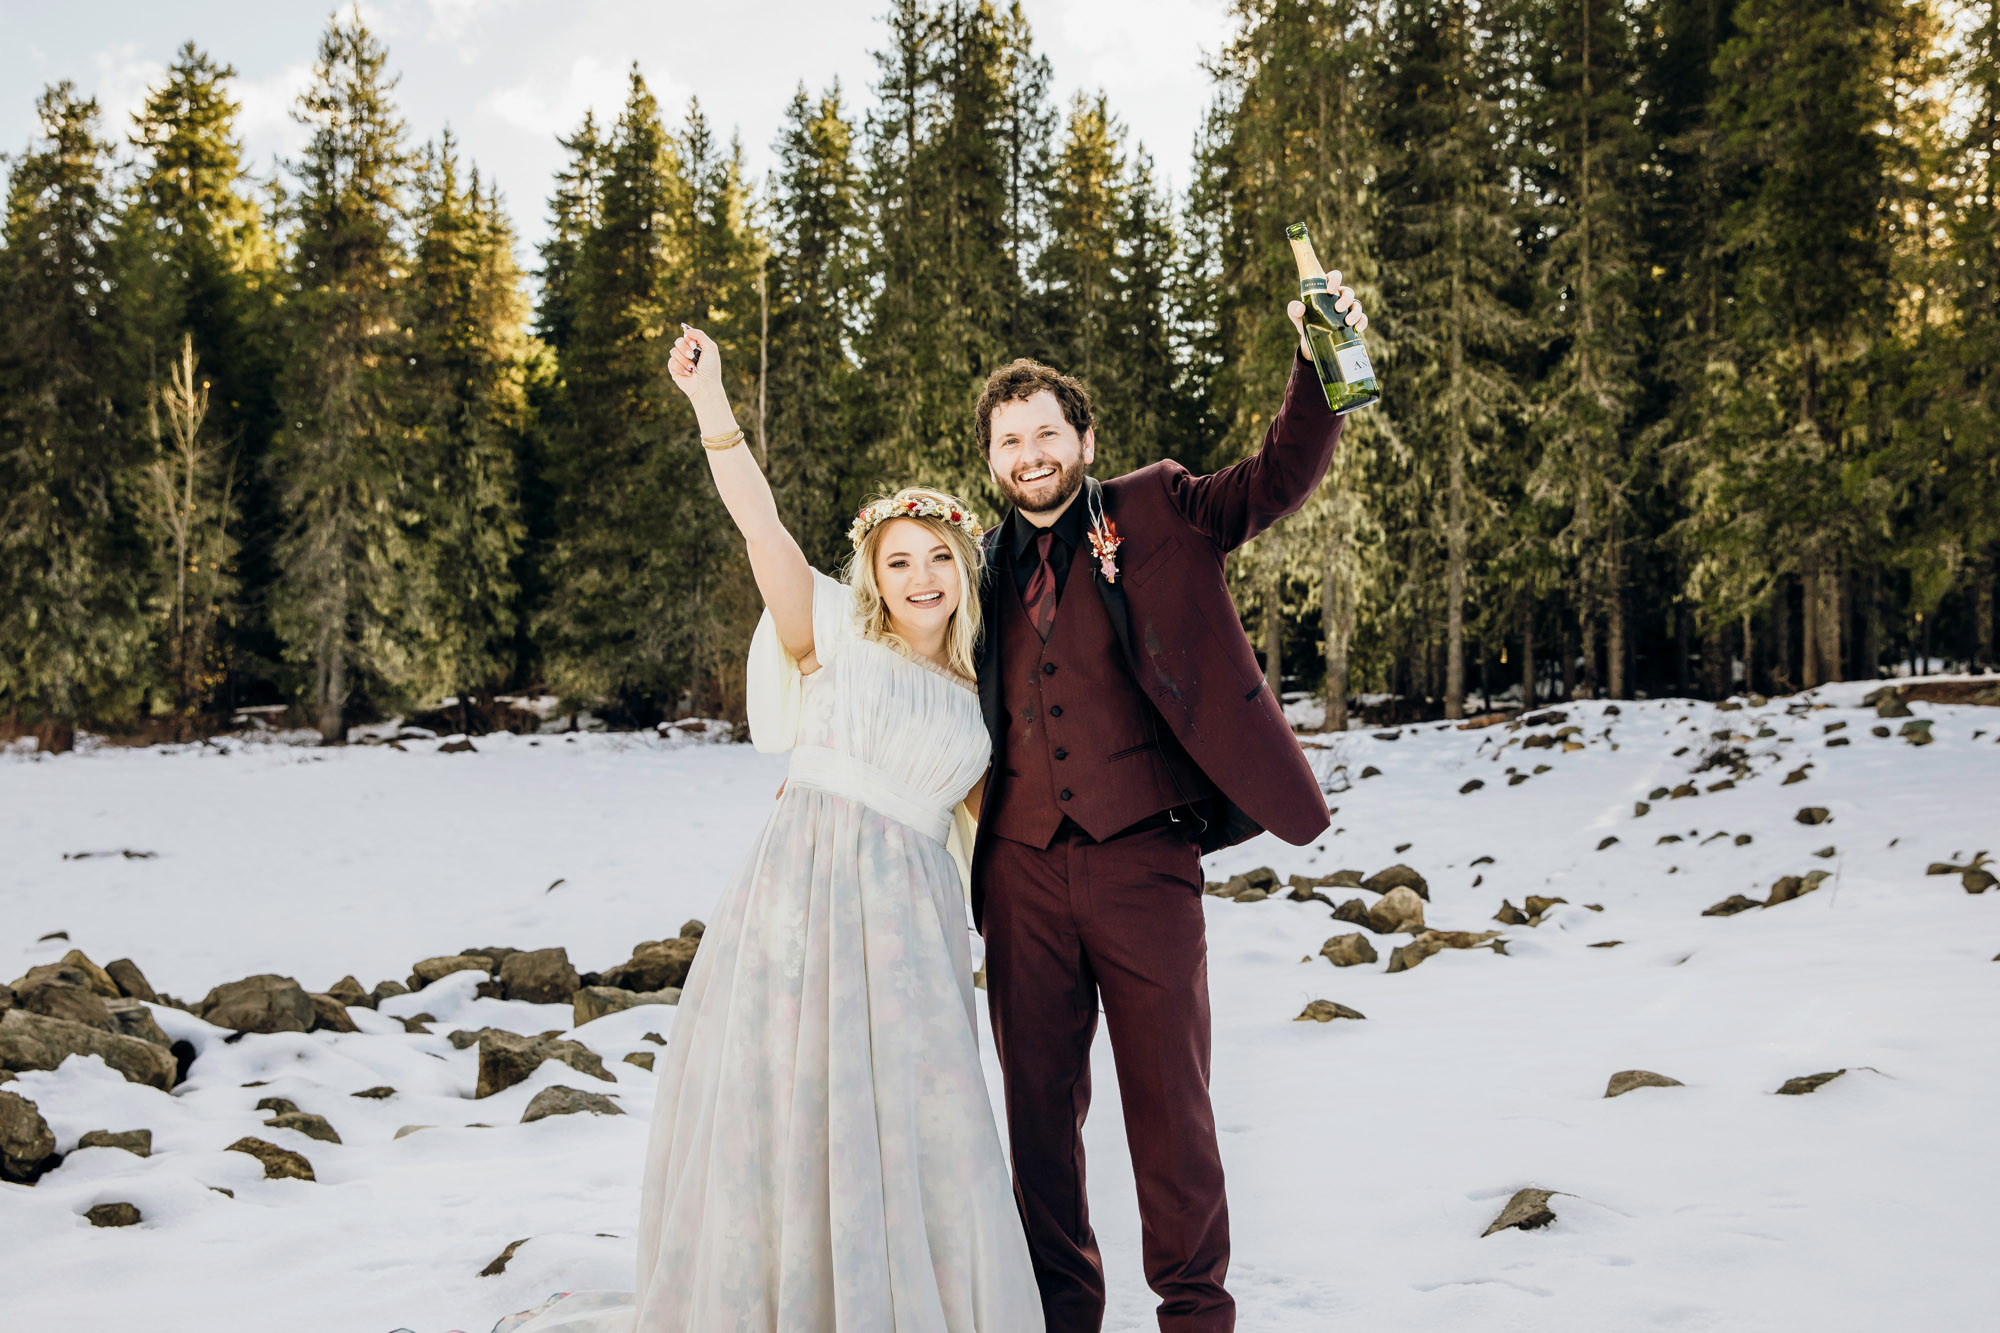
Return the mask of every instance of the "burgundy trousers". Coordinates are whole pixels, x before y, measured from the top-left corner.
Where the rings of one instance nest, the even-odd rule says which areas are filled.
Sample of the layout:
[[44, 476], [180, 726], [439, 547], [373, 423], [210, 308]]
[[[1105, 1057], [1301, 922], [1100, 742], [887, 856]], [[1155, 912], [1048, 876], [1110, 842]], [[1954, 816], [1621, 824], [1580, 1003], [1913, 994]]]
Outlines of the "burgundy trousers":
[[1209, 1093], [1210, 1021], [1200, 858], [1186, 824], [1140, 828], [1099, 844], [1067, 820], [1047, 850], [997, 837], [990, 840], [982, 868], [989, 1009], [1002, 1072], [1017, 1197], [1045, 1309], [1048, 1333], [1098, 1333], [1106, 1304], [1102, 1262], [1088, 1216], [1082, 1131], [1091, 1097], [1090, 1054], [1101, 1004], [1111, 1038], [1137, 1189], [1146, 1279], [1158, 1297], [1162, 1333], [1225, 1333], [1235, 1327], [1235, 1304], [1223, 1287], [1230, 1253], [1224, 1183]]

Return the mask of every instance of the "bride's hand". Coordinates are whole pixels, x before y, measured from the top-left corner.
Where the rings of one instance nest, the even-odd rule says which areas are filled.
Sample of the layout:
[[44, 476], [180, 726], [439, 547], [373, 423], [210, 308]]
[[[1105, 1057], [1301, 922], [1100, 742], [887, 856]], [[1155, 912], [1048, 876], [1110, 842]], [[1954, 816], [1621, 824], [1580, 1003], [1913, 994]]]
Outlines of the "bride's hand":
[[[672, 345], [669, 361], [669, 372], [674, 381], [689, 398], [694, 401], [723, 392], [720, 368], [720, 353], [714, 341], [706, 334], [683, 325], [683, 333]], [[699, 350], [698, 361], [695, 354]]]

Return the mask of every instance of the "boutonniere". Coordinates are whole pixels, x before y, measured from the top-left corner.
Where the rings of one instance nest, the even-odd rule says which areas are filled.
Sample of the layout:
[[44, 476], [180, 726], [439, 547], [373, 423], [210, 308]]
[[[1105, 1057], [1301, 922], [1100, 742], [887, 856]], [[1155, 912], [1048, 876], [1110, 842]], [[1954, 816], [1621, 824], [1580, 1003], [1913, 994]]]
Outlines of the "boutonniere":
[[1114, 523], [1100, 513], [1094, 517], [1088, 532], [1088, 539], [1106, 582], [1115, 584], [1117, 577], [1116, 554], [1123, 541]]

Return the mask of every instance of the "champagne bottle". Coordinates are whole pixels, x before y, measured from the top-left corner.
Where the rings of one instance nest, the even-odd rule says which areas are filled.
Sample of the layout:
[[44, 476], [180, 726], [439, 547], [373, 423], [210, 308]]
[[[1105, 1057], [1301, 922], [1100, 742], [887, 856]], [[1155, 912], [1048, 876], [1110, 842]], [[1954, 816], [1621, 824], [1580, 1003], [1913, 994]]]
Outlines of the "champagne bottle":
[[1335, 309], [1336, 296], [1329, 292], [1325, 271], [1316, 256], [1304, 224], [1295, 222], [1286, 229], [1300, 276], [1300, 298], [1306, 308], [1304, 319], [1306, 340], [1330, 407], [1338, 415], [1377, 402], [1381, 391], [1361, 335], [1346, 323], [1346, 314]]

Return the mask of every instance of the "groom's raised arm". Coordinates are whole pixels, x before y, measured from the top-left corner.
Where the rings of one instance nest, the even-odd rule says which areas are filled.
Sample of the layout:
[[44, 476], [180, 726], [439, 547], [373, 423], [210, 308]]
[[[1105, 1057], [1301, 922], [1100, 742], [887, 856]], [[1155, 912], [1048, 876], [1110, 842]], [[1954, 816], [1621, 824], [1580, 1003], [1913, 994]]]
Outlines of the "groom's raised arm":
[[1325, 476], [1345, 420], [1333, 414], [1312, 364], [1296, 350], [1282, 405], [1272, 419], [1257, 453], [1214, 473], [1198, 477], [1179, 468], [1168, 469], [1166, 487], [1185, 518], [1225, 552], [1238, 547], [1280, 519], [1300, 509]]

